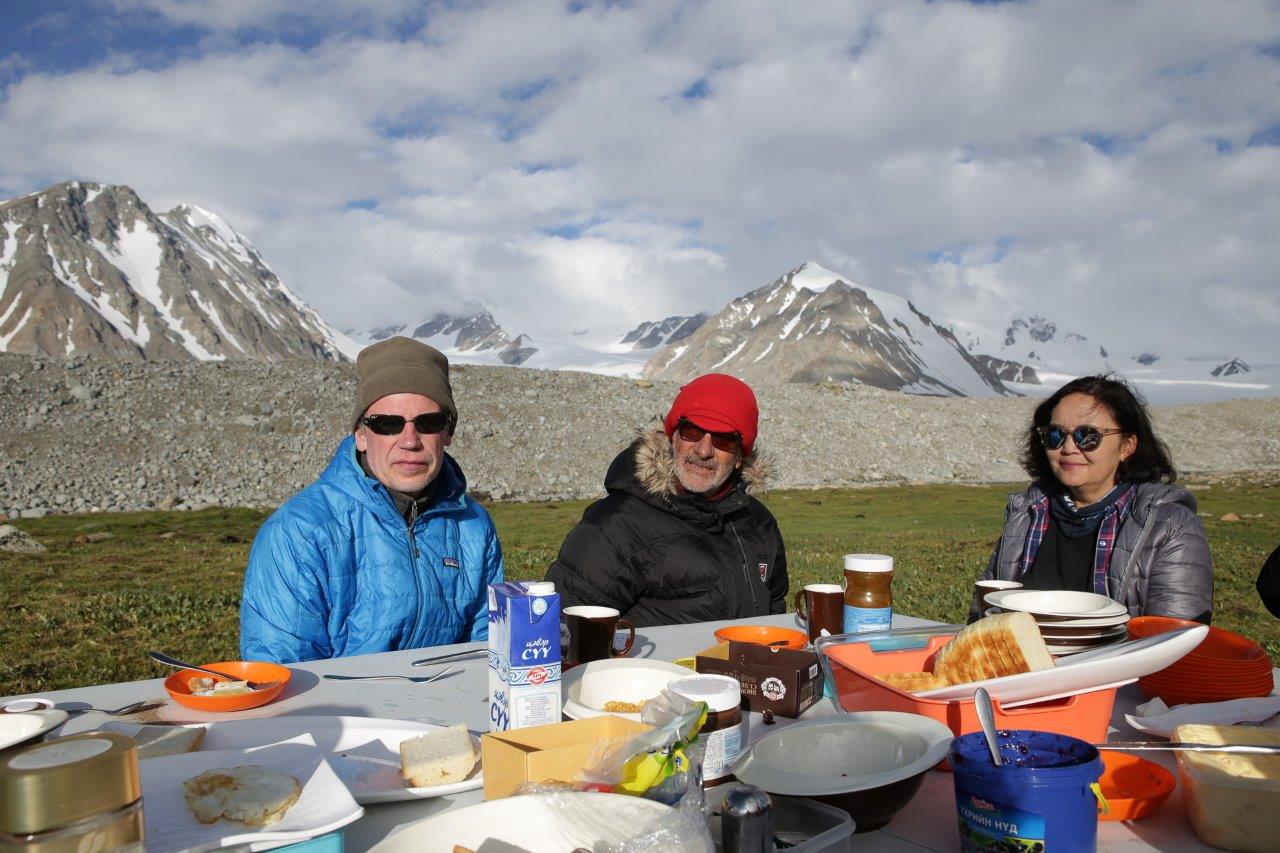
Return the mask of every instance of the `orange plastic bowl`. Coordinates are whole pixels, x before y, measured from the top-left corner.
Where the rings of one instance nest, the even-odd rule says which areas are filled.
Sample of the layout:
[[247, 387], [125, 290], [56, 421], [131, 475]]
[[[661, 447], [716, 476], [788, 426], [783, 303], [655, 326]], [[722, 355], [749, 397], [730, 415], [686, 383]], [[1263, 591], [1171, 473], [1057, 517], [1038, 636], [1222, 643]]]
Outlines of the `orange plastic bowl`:
[[234, 712], [262, 706], [276, 699], [283, 691], [291, 677], [291, 671], [284, 666], [266, 662], [231, 661], [203, 664], [207, 668], [240, 680], [259, 682], [280, 682], [274, 686], [245, 694], [226, 696], [201, 696], [192, 694], [188, 686], [189, 680], [196, 677], [205, 677], [204, 673], [194, 670], [185, 669], [174, 673], [165, 679], [164, 686], [170, 697], [180, 705], [196, 710], [212, 712]]
[[1163, 804], [1175, 787], [1175, 779], [1172, 773], [1160, 765], [1145, 759], [1121, 752], [1102, 750], [1101, 754], [1104, 764], [1104, 771], [1099, 783], [1109, 808], [1107, 812], [1099, 811], [1098, 819], [1102, 821], [1124, 821], [1141, 819], [1153, 813]]
[[802, 649], [810, 642], [807, 633], [792, 629], [762, 625], [746, 625], [742, 626], [729, 626], [713, 632], [719, 642], [737, 641], [793, 649]]

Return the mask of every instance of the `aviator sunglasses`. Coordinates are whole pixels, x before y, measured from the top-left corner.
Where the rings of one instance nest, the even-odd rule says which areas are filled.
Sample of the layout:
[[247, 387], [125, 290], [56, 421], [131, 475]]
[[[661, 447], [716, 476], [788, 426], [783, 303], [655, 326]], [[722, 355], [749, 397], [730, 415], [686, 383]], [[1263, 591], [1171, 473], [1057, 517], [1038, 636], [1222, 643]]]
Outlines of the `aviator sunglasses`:
[[363, 416], [360, 421], [376, 434], [385, 436], [399, 435], [408, 421], [412, 422], [417, 433], [425, 435], [440, 433], [449, 426], [449, 416], [447, 412], [441, 411], [421, 414], [409, 419], [399, 415], [379, 414]]
[[710, 435], [712, 445], [715, 449], [725, 452], [735, 452], [741, 447], [741, 436], [736, 432], [727, 433], [723, 432], [714, 432], [702, 429], [686, 419], [681, 418], [678, 422], [677, 430], [682, 440], [691, 443], [699, 443], [704, 435]]
[[1069, 435], [1078, 449], [1083, 452], [1089, 452], [1097, 449], [1106, 435], [1126, 432], [1121, 429], [1102, 429], [1089, 425], [1078, 426], [1070, 431], [1056, 423], [1036, 428], [1045, 449], [1055, 450], [1063, 446]]

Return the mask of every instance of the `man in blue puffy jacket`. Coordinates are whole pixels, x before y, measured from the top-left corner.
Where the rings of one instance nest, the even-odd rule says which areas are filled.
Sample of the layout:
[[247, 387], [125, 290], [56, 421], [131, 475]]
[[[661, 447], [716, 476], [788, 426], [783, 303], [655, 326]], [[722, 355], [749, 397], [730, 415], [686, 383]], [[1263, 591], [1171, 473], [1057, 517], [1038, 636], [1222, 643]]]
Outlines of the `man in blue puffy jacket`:
[[496, 531], [487, 511], [465, 494], [466, 482], [458, 463], [445, 453], [458, 421], [445, 356], [434, 348], [404, 337], [392, 337], [364, 349], [357, 357], [358, 380], [353, 434], [343, 440], [322, 476], [279, 508], [258, 531], [248, 562], [241, 608], [241, 654], [244, 659], [285, 663], [487, 639], [487, 585], [503, 581], [503, 562]]

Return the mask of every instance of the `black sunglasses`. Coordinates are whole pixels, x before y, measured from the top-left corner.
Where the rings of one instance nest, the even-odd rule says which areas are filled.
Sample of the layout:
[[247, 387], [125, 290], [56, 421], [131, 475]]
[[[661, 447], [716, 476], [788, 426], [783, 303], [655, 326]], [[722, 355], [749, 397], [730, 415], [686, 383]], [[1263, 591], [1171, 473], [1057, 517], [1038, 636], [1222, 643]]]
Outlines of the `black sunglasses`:
[[447, 412], [441, 411], [421, 414], [409, 419], [399, 415], [379, 414], [363, 416], [360, 421], [376, 434], [385, 436], [398, 435], [402, 432], [407, 422], [412, 422], [417, 433], [425, 435], [440, 433], [449, 427], [449, 416]]
[[735, 452], [740, 449], [742, 440], [740, 434], [736, 432], [727, 433], [704, 430], [686, 419], [681, 418], [678, 422], [677, 431], [683, 440], [690, 443], [698, 443], [706, 435], [710, 435], [712, 445], [715, 449], [725, 452]]
[[1068, 430], [1060, 425], [1052, 424], [1036, 428], [1042, 443], [1046, 449], [1055, 450], [1063, 446], [1069, 435], [1078, 449], [1083, 452], [1089, 452], [1097, 449], [1106, 435], [1126, 432], [1121, 429], [1102, 429], [1089, 425], [1079, 426], [1072, 430]]

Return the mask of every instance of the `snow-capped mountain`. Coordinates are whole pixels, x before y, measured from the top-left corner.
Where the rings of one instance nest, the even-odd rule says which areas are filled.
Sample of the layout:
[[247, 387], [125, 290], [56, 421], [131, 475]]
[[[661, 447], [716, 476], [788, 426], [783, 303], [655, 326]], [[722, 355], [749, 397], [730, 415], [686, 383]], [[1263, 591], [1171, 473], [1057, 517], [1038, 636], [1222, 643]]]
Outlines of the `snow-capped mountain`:
[[430, 345], [453, 357], [481, 355], [480, 363], [487, 363], [491, 356], [494, 364], [521, 365], [536, 352], [529, 338], [522, 334], [512, 338], [497, 323], [489, 311], [483, 310], [473, 314], [458, 316], [439, 312], [420, 324], [383, 326], [358, 337], [363, 343], [371, 343], [397, 335], [414, 338]]
[[949, 329], [934, 322], [927, 314], [901, 296], [853, 284], [851, 280], [809, 261], [770, 284], [735, 299], [687, 338], [658, 352], [644, 367], [645, 377], [684, 380], [709, 371], [728, 372], [750, 381], [854, 382], [918, 394], [958, 396], [1009, 394], [1000, 379], [966, 350]]
[[156, 215], [130, 188], [71, 181], [0, 204], [0, 350], [50, 356], [86, 355], [127, 359], [270, 359], [304, 357], [338, 360], [353, 358], [359, 347], [330, 326], [280, 281], [253, 246], [215, 214], [194, 205], [183, 205]]
[[671, 316], [662, 320], [642, 323], [623, 337], [620, 342], [637, 350], [652, 349], [677, 343], [691, 335], [706, 322], [708, 316], [705, 312], [690, 316]]

